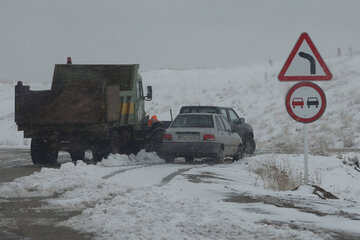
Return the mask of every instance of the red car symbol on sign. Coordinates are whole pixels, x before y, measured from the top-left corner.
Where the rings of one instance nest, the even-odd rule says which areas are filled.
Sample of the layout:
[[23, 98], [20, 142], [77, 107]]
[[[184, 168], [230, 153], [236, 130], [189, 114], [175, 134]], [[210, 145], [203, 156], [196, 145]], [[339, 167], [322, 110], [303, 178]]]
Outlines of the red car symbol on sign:
[[303, 98], [293, 98], [292, 103], [293, 108], [295, 108], [297, 106], [301, 106], [302, 109], [304, 105], [304, 103]]

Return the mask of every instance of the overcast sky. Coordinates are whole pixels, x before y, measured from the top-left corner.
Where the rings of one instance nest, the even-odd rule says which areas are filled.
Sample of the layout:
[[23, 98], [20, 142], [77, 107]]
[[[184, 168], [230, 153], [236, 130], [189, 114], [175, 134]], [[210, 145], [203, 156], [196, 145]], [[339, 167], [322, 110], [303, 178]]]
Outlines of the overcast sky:
[[67, 56], [71, 56], [74, 63], [100, 63], [104, 64], [139, 63], [142, 70], [166, 68], [185, 69], [207, 67], [233, 67], [258, 63], [267, 63], [269, 59], [284, 63], [299, 36], [303, 32], [308, 32], [323, 58], [336, 56], [338, 46], [342, 49], [343, 54], [347, 54], [350, 46], [353, 51], [360, 51], [360, 0], [354, 0], [251, 0], [247, 1], [235, 0], [180, 0], [176, 1], [166, 0], [63, 0], [59, 1], [41, 0], [0, 0], [0, 79], [26, 82], [35, 81], [51, 81], [54, 63], [65, 63]]

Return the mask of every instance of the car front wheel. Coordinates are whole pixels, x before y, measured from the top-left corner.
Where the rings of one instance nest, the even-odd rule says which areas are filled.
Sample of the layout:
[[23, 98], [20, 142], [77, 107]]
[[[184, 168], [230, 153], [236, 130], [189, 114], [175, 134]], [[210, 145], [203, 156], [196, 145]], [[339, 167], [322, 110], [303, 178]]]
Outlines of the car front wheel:
[[253, 154], [255, 150], [256, 146], [256, 144], [254, 138], [250, 137], [248, 139], [247, 137], [245, 141], [244, 142], [244, 152], [247, 154]]

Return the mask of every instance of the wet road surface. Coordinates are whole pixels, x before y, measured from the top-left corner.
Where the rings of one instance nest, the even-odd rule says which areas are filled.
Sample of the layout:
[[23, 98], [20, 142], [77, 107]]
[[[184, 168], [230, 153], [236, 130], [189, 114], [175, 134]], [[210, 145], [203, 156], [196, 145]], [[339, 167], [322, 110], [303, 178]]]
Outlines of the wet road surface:
[[[57, 223], [64, 221], [80, 213], [78, 212], [64, 210], [60, 212], [55, 210], [47, 209], [41, 209], [48, 204], [41, 198], [24, 198], [2, 199], [0, 194], [0, 239], [13, 240], [33, 239], [42, 240], [65, 240], [74, 239], [85, 240], [92, 239], [91, 235], [84, 234], [62, 226], [56, 226]], [[10, 182], [19, 177], [30, 175], [41, 170], [42, 166], [36, 166], [32, 164], [29, 149], [0, 149], [0, 182]], [[59, 153], [59, 162], [66, 162], [71, 160], [68, 154], [64, 153]]]

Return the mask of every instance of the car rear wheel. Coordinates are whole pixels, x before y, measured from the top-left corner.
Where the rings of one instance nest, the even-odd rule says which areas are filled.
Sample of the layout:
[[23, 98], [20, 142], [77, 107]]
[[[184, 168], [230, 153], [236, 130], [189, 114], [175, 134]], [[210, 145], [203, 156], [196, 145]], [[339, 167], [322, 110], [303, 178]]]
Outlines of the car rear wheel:
[[215, 162], [218, 163], [224, 163], [224, 158], [225, 158], [224, 154], [224, 150], [223, 147], [221, 147], [215, 159]]
[[244, 149], [242, 144], [239, 144], [236, 154], [233, 156], [233, 160], [235, 161], [239, 161], [238, 160], [242, 159], [244, 153]]

